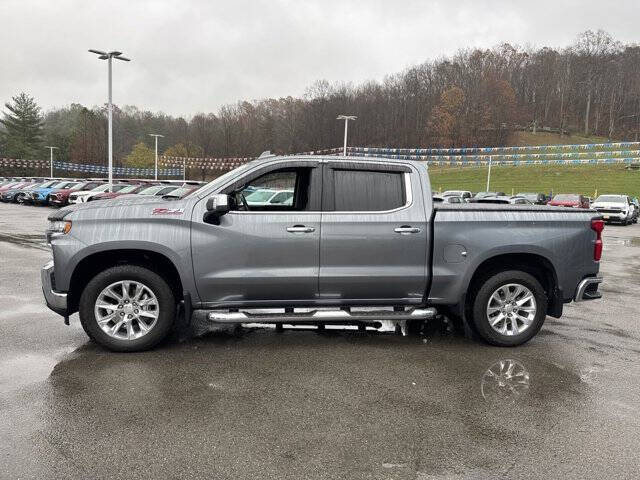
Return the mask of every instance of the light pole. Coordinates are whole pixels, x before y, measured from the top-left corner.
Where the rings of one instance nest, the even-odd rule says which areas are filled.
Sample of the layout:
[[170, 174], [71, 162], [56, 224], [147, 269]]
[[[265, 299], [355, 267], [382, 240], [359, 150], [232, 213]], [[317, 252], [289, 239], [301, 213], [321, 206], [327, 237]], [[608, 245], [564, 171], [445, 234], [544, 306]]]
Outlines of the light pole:
[[159, 179], [158, 178], [158, 137], [162, 137], [163, 138], [165, 136], [158, 134], [149, 134], [149, 136], [155, 137], [155, 180]]
[[489, 159], [488, 170], [487, 179], [486, 192], [489, 192], [490, 184], [491, 171], [492, 163], [492, 157], [490, 154]]
[[347, 144], [348, 124], [349, 120], [353, 120], [353, 121], [357, 119], [357, 116], [349, 115], [338, 115], [337, 120], [345, 120], [344, 137], [343, 155], [346, 156], [347, 154]]
[[122, 52], [117, 51], [105, 52], [93, 49], [89, 49], [88, 51], [99, 55], [99, 59], [108, 61], [108, 176], [109, 192], [112, 192], [113, 177], [112, 173], [113, 169], [113, 149], [112, 126], [112, 60], [113, 58], [124, 61], [130, 61], [130, 59], [121, 56]]
[[46, 146], [44, 147], [50, 149], [50, 175], [52, 179], [53, 177], [53, 150], [55, 149], [59, 149], [59, 147], [51, 146]]

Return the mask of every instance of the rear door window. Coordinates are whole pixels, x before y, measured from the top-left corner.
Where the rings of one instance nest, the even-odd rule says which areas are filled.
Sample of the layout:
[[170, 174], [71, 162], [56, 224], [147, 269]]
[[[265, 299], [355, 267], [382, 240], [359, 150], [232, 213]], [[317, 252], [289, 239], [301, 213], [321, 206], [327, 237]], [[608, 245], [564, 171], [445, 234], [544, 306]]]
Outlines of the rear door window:
[[405, 204], [404, 173], [394, 171], [377, 171], [333, 168], [333, 211], [386, 211], [398, 208]]

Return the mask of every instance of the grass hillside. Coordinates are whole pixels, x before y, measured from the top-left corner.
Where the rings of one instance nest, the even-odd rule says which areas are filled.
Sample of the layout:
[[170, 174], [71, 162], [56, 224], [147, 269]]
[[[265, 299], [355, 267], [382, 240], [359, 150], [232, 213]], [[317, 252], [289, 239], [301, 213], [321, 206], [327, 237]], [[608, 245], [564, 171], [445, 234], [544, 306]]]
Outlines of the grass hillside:
[[[640, 170], [627, 170], [623, 164], [587, 164], [583, 165], [538, 165], [516, 166], [493, 166], [490, 189], [494, 191], [503, 191], [508, 194], [528, 191], [550, 193], [580, 193], [590, 196], [605, 193], [621, 193], [640, 197]], [[474, 191], [485, 190], [488, 167], [430, 167], [432, 190], [439, 191], [451, 189], [460, 189]], [[595, 143], [608, 143], [608, 138], [594, 136], [586, 137], [578, 135], [560, 135], [548, 132], [531, 133], [518, 131], [512, 133], [506, 145], [511, 146], [580, 144]]]
[[[503, 191], [508, 194], [527, 191], [531, 192], [578, 193], [593, 196], [597, 189], [598, 194], [607, 193], [619, 193], [640, 197], [640, 170], [626, 170], [624, 165], [595, 165], [541, 165], [519, 166], [492, 166], [490, 190]], [[434, 191], [453, 189], [480, 191], [486, 189], [487, 167], [453, 167], [449, 168], [429, 168], [432, 187]]]

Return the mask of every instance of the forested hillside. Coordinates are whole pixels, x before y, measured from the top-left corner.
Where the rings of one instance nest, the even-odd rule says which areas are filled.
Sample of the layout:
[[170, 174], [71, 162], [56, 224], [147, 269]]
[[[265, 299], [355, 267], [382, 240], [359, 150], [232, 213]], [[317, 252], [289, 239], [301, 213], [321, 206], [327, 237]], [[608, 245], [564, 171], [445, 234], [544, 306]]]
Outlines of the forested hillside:
[[[116, 107], [114, 129], [114, 157], [121, 164], [140, 141], [152, 146], [151, 133], [163, 134], [160, 151], [179, 156], [251, 156], [266, 150], [284, 153], [319, 149], [341, 145], [343, 125], [335, 119], [341, 113], [357, 115], [358, 119], [350, 128], [350, 145], [407, 147], [430, 146], [498, 146], [508, 144], [513, 131], [528, 130], [532, 133], [546, 130], [615, 139], [636, 140], [640, 131], [640, 46], [620, 43], [604, 32], [586, 31], [566, 48], [526, 48], [504, 44], [485, 50], [464, 50], [449, 58], [431, 60], [385, 78], [359, 85], [345, 84], [331, 85], [321, 80], [308, 88], [305, 96], [242, 101], [221, 108], [218, 112], [195, 113], [188, 118], [178, 118], [132, 106]], [[59, 146], [58, 159], [84, 163], [103, 163], [106, 156], [106, 108], [71, 105], [45, 112], [41, 144]], [[11, 146], [21, 143], [10, 139], [5, 129], [0, 156], [10, 157], [16, 155]], [[24, 156], [45, 157], [47, 151], [30, 148]]]

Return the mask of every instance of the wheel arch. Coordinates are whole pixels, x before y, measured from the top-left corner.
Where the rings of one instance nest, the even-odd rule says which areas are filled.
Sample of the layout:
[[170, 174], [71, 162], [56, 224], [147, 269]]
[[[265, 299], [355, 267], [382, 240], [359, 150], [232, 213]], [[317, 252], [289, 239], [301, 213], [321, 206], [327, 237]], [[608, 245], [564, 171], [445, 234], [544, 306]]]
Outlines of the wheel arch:
[[547, 296], [547, 314], [556, 317], [561, 316], [563, 302], [556, 270], [550, 259], [538, 253], [527, 252], [525, 253], [503, 253], [492, 256], [482, 261], [475, 269], [468, 284], [463, 300], [465, 318], [471, 318], [471, 309], [475, 299], [476, 293], [482, 281], [491, 276], [503, 271], [514, 270], [519, 270], [530, 274], [540, 282]]
[[70, 279], [68, 303], [70, 312], [77, 312], [79, 300], [87, 283], [98, 273], [108, 268], [119, 265], [135, 265], [147, 268], [161, 275], [168, 283], [177, 301], [184, 297], [184, 283], [176, 264], [166, 255], [155, 250], [140, 248], [114, 248], [90, 253], [77, 262]]

